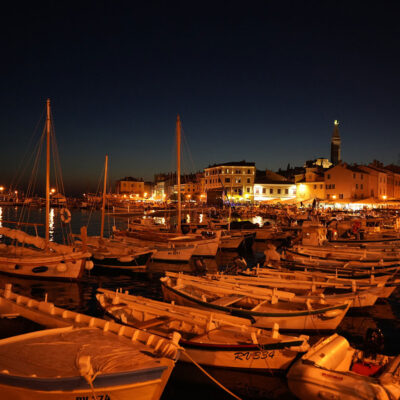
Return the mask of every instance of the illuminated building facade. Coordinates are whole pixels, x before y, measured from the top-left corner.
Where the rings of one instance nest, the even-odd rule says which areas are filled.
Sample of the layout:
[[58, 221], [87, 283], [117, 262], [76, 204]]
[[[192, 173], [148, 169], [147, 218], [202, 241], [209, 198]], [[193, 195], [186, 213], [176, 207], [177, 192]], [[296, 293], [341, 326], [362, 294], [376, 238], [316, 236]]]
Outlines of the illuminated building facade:
[[207, 200], [211, 199], [220, 199], [220, 201], [228, 199], [235, 202], [248, 202], [254, 200], [254, 185], [256, 170], [255, 163], [253, 162], [239, 161], [213, 165], [204, 169], [204, 188], [207, 194]]
[[144, 193], [145, 193], [144, 186], [144, 181], [140, 179], [136, 179], [131, 177], [126, 177], [116, 182], [116, 194], [138, 195], [139, 197], [143, 197]]
[[278, 174], [271, 171], [267, 170], [265, 171], [257, 171], [254, 186], [254, 201], [259, 202], [277, 202], [296, 198], [296, 186], [293, 182]]
[[326, 200], [353, 200], [366, 198], [370, 196], [369, 187], [369, 173], [358, 166], [354, 165], [352, 166], [345, 163], [342, 163], [329, 169], [324, 173], [325, 179], [325, 184]]

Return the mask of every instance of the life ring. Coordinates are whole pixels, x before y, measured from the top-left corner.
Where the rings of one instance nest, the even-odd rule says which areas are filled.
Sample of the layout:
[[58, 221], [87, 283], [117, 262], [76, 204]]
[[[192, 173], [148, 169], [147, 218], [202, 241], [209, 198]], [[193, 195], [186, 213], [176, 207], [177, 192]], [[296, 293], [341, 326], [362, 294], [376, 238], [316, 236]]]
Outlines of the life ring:
[[71, 220], [71, 212], [66, 208], [62, 208], [60, 211], [60, 217], [62, 222], [66, 224], [70, 222]]

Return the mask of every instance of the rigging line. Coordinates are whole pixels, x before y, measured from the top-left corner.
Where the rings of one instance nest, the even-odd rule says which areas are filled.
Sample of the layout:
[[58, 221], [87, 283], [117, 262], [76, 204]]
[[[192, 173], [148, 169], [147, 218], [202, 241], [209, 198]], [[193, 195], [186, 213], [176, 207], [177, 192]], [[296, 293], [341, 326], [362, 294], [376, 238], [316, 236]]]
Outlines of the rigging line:
[[189, 144], [187, 139], [183, 128], [181, 126], [181, 134], [183, 145], [186, 151], [184, 153], [187, 157], [188, 159], [189, 171], [194, 171], [198, 170], [196, 168], [192, 154], [190, 150]]
[[[67, 200], [65, 194], [64, 186], [62, 178], [62, 172], [57, 143], [54, 124], [53, 115], [50, 110], [50, 119], [51, 125], [50, 134], [51, 148], [53, 156], [53, 162], [54, 176], [56, 187], [56, 192], [64, 196], [65, 200]], [[72, 231], [70, 223], [66, 224], [61, 223], [61, 233], [64, 245], [66, 243], [70, 245], [72, 244]], [[67, 201], [65, 204], [66, 208], [68, 206]]]
[[31, 153], [30, 157], [32, 157], [32, 153], [29, 150], [35, 136], [39, 130], [39, 125], [42, 123], [43, 117], [45, 113], [45, 108], [44, 108], [41, 116], [37, 123], [35, 128], [32, 133], [29, 140], [28, 145], [22, 158], [20, 164], [17, 168], [16, 172], [10, 183], [10, 187], [14, 187], [14, 180], [18, 180], [19, 175], [23, 173], [19, 171], [24, 168], [22, 167], [28, 163], [29, 162], [25, 162], [25, 158]]
[[[36, 155], [33, 164], [31, 175], [28, 184], [27, 192], [27, 196], [25, 197], [30, 197], [33, 192], [37, 182], [38, 176], [39, 163], [41, 156], [42, 146], [44, 138], [44, 136], [42, 135], [37, 145], [36, 144], [37, 149], [35, 152]], [[23, 222], [25, 219], [26, 211], [26, 207], [27, 206], [23, 205], [19, 217], [19, 222]]]
[[[104, 168], [101, 172], [98, 181], [97, 188], [95, 192], [95, 197], [98, 197], [100, 192], [101, 183], [103, 180], [105, 170], [105, 166]], [[91, 206], [86, 226], [88, 228], [90, 222], [95, 208], [95, 204], [94, 200]]]
[[[30, 156], [28, 157], [24, 157], [26, 158], [26, 162], [25, 162], [23, 167], [21, 166], [19, 167], [20, 171], [15, 175], [13, 179], [13, 183], [10, 185], [10, 189], [13, 185], [15, 188], [18, 187], [23, 178], [27, 172], [28, 169], [37, 154], [38, 151], [42, 144], [42, 140], [41, 136], [40, 136], [38, 141], [35, 146], [30, 152]], [[32, 177], [32, 172], [31, 175]]]

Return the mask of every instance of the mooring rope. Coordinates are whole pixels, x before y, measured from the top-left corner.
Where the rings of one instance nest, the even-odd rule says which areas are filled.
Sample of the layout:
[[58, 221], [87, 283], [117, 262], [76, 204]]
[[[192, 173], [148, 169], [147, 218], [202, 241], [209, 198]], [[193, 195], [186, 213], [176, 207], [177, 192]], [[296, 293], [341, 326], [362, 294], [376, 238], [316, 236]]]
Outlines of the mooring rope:
[[216, 384], [221, 388], [224, 390], [233, 397], [238, 400], [242, 400], [242, 399], [233, 393], [227, 388], [218, 381], [205, 370], [189, 355], [185, 349], [181, 348], [179, 349], [192, 361], [195, 366], [199, 368], [202, 372]]

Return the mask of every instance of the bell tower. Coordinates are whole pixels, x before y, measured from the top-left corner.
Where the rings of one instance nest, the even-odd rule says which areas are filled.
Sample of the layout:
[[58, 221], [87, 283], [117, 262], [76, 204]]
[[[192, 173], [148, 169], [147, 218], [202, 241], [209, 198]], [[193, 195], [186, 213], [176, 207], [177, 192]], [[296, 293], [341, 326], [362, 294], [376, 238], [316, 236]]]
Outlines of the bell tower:
[[331, 140], [331, 161], [333, 165], [338, 165], [341, 161], [341, 140], [338, 127], [339, 123], [336, 119], [334, 122], [334, 128]]

